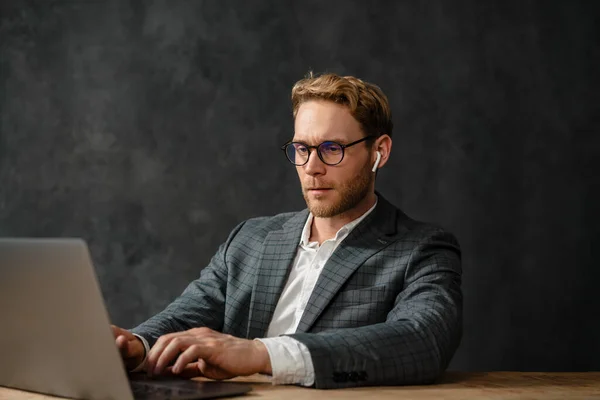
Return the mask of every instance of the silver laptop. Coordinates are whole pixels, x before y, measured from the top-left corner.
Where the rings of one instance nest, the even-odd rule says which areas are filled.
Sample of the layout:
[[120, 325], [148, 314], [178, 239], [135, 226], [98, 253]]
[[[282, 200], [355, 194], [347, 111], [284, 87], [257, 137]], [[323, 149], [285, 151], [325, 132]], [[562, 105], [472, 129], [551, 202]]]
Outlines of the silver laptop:
[[78, 399], [202, 399], [244, 394], [252, 389], [248, 384], [229, 382], [202, 382], [178, 379], [142, 380], [136, 381], [129, 379], [122, 362], [109, 325], [109, 319], [89, 254], [86, 243], [78, 239], [0, 239], [0, 386]]

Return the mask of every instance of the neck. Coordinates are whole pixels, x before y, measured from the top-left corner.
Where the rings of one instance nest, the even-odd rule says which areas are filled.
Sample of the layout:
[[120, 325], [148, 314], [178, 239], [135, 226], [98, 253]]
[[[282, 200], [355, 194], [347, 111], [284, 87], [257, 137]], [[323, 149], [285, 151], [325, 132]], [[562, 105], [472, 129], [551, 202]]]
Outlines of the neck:
[[312, 222], [310, 238], [309, 241], [316, 241], [320, 244], [326, 240], [333, 238], [339, 230], [345, 225], [360, 217], [370, 209], [376, 203], [376, 196], [374, 192], [370, 192], [360, 203], [350, 210], [332, 217], [324, 218], [314, 217]]

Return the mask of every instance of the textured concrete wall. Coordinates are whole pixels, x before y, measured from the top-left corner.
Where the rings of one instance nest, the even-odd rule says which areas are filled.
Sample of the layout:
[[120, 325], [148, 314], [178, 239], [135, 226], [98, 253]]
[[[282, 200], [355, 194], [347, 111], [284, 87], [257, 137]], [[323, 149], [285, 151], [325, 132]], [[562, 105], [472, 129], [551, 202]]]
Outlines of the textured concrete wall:
[[465, 336], [451, 367], [465, 369], [600, 369], [600, 329], [597, 268], [599, 155], [598, 125], [600, 112], [598, 5], [592, 1], [528, 1], [307, 1], [5, 1], [0, 8], [0, 236], [79, 236], [88, 241], [113, 323], [130, 327], [163, 308], [200, 272], [234, 225], [247, 218], [304, 208], [297, 177], [278, 147], [293, 135], [289, 96], [292, 84], [310, 69], [356, 75], [380, 85], [390, 98], [395, 121], [392, 161], [378, 174], [378, 190], [413, 217], [442, 224], [458, 236], [464, 250]]

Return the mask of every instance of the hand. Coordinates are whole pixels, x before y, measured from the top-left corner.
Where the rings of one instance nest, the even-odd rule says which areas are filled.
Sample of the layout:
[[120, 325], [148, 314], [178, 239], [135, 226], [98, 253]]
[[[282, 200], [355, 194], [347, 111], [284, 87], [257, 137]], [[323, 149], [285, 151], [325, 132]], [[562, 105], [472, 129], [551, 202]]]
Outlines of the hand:
[[111, 325], [117, 347], [120, 351], [121, 355], [127, 369], [131, 370], [137, 367], [143, 360], [145, 356], [145, 349], [141, 340], [130, 332], [114, 325]]
[[[272, 374], [269, 355], [266, 348], [262, 342], [253, 340], [242, 339], [214, 331], [208, 328], [195, 328], [187, 331], [169, 334], [160, 337], [148, 354], [146, 370], [149, 374], [173, 374], [188, 377], [202, 376], [212, 379], [227, 379], [237, 376], [251, 375], [257, 373]], [[175, 364], [170, 368], [166, 367], [175, 360]]]

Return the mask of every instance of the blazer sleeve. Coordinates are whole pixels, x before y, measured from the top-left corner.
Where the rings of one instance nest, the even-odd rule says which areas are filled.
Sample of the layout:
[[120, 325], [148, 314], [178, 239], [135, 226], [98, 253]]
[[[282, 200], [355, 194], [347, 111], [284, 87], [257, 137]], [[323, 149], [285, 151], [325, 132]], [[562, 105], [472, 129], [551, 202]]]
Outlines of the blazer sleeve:
[[445, 370], [461, 340], [462, 332], [462, 306], [460, 250], [457, 241], [452, 235], [441, 230], [436, 230], [424, 236], [413, 249], [405, 269], [404, 285], [387, 317], [386, 322], [355, 328], [347, 328], [316, 333], [301, 333], [289, 335], [308, 346], [315, 370], [315, 387], [320, 389], [362, 386], [420, 384], [433, 383]]
[[219, 331], [223, 328], [227, 277], [227, 268], [225, 260], [226, 252], [233, 239], [244, 223], [240, 223], [232, 232], [226, 242], [222, 244], [207, 266], [201, 272], [200, 277], [189, 284], [182, 294], [163, 310], [130, 331], [144, 337], [148, 342], [151, 348], [159, 337], [165, 334], [182, 331], [199, 327], [206, 327]]

